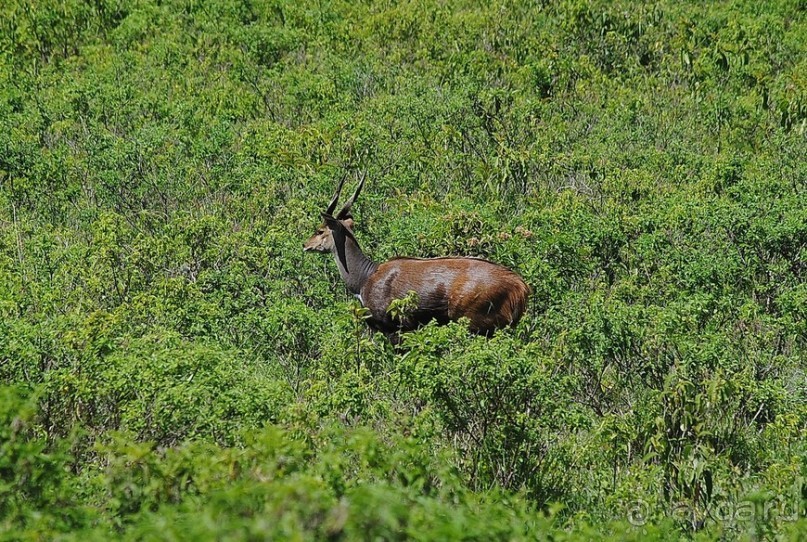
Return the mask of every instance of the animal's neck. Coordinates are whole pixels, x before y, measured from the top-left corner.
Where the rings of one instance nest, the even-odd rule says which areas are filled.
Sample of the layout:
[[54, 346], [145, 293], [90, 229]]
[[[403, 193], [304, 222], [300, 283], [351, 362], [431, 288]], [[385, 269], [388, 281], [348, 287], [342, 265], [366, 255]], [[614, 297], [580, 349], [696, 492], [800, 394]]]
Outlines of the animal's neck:
[[367, 280], [376, 270], [378, 265], [364, 254], [355, 239], [346, 236], [344, 240], [345, 248], [345, 266], [338, 256], [338, 251], [334, 250], [333, 252], [340, 274], [350, 291], [354, 294], [359, 294]]

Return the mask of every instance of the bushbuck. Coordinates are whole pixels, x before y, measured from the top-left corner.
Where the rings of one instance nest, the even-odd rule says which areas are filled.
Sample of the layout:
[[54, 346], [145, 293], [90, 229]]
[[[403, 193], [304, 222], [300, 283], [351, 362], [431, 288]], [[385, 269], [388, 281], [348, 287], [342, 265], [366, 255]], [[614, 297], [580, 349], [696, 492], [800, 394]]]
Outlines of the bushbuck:
[[[412, 330], [432, 320], [442, 324], [464, 318], [470, 319], [469, 328], [475, 333], [489, 336], [497, 329], [516, 324], [524, 313], [530, 288], [519, 275], [505, 267], [479, 258], [467, 257], [414, 258], [397, 257], [380, 264], [376, 263], [364, 254], [353, 234], [354, 222], [350, 212], [364, 185], [365, 177], [361, 178], [356, 191], [336, 215], [332, 214], [335, 208], [345, 181], [344, 176], [339, 183], [335, 194], [322, 216], [323, 222], [314, 234], [304, 244], [304, 251], [333, 253], [341, 276], [348, 288], [369, 311], [367, 322], [371, 328], [382, 332], [394, 343], [399, 342], [399, 333]], [[389, 311], [391, 302], [409, 297], [415, 307], [409, 311]]]

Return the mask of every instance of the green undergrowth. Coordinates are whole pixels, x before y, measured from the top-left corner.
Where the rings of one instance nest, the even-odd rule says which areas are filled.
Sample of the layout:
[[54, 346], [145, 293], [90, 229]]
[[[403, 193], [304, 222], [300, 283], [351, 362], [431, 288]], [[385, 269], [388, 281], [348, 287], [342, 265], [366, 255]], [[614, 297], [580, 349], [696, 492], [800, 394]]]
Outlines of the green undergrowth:
[[[334, 2], [9, 0], [0, 5], [0, 539], [345, 539], [614, 539], [796, 539], [807, 534], [807, 101], [807, 5], [801, 0], [700, 2], [568, 0], [555, 2]], [[346, 293], [331, 258], [301, 252], [340, 178], [347, 176], [346, 194], [364, 174], [369, 179], [354, 209], [357, 239], [371, 257], [468, 255], [490, 259], [518, 270], [534, 291], [520, 324], [486, 339], [469, 335], [463, 324], [424, 327], [395, 346], [366, 329], [363, 309]]]

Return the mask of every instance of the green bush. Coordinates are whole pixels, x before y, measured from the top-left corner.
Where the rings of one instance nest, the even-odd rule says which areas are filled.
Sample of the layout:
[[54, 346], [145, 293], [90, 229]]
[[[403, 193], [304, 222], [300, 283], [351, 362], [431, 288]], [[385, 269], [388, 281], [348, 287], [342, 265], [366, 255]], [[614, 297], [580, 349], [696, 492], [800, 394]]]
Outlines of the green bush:
[[[807, 311], [806, 17], [803, 1], [697, 3], [576, 0], [553, 2], [338, 2], [10, 0], [0, 10], [0, 539], [326, 538], [337, 539], [794, 539], [804, 534], [807, 468]], [[394, 345], [367, 329], [364, 309], [347, 295], [332, 260], [301, 252], [340, 178], [369, 179], [354, 209], [357, 239], [372, 257], [465, 255], [490, 259], [517, 270], [533, 288], [528, 311], [517, 327], [487, 339], [469, 336], [463, 324], [427, 326]]]

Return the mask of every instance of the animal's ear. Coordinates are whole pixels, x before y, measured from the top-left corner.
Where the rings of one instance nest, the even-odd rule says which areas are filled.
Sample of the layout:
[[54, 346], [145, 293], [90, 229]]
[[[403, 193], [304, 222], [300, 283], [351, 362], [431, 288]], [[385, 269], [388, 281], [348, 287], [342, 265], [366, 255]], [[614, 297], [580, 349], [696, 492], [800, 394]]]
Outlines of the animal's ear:
[[324, 213], [320, 213], [324, 223], [327, 225], [332, 229], [335, 227], [331, 225], [336, 222], [336, 220], [333, 216], [328, 213]]
[[334, 218], [330, 214], [321, 213], [324, 222], [331, 231], [335, 248], [340, 262], [347, 273], [350, 273], [347, 265], [345, 244], [348, 236], [352, 237], [349, 231], [340, 221]]
[[325, 213], [321, 213], [321, 216], [325, 224], [333, 233], [342, 232], [345, 236], [355, 240], [355, 239], [351, 231], [354, 221], [350, 218], [344, 220], [335, 218], [331, 215]]

